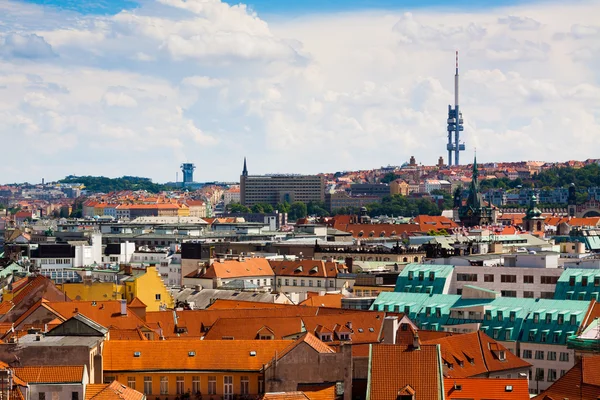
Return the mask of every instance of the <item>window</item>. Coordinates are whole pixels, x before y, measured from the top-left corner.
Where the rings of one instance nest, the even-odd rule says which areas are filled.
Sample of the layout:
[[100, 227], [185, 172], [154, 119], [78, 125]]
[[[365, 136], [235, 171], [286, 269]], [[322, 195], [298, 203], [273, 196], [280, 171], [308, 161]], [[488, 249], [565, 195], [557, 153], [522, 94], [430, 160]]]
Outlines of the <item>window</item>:
[[558, 280], [558, 277], [554, 276], [541, 276], [541, 284], [556, 284]]
[[562, 362], [568, 362], [569, 360], [569, 353], [567, 352], [561, 352], [559, 356], [559, 360]]
[[300, 281], [300, 286], [305, 286], [305, 281], [306, 280], [302, 279]]
[[184, 385], [184, 377], [182, 376], [177, 376], [176, 379], [176, 394], [180, 395], [185, 393]]
[[554, 292], [541, 292], [540, 294], [540, 298], [545, 299], [553, 299], [554, 297]]
[[551, 382], [555, 381], [557, 377], [555, 369], [549, 369], [548, 372], [547, 380], [550, 382]]
[[419, 281], [423, 281], [424, 279], [424, 273], [423, 271], [419, 271], [418, 278], [419, 276]]
[[332, 280], [330, 280], [329, 283], [329, 287], [332, 288], [334, 287], [334, 283], [336, 283]]
[[484, 282], [494, 282], [494, 275], [492, 274], [484, 274]]
[[594, 277], [594, 286], [596, 287], [600, 286], [600, 277]]
[[[586, 287], [588, 283], [588, 277], [586, 276], [582, 276], [581, 281], [581, 285], [584, 287]], [[550, 376], [547, 378], [550, 379]]]
[[414, 276], [414, 272], [413, 271], [409, 271], [408, 274], [408, 280], [413, 280]]
[[127, 386], [130, 388], [135, 390], [135, 385], [136, 381], [135, 377], [127, 377]]
[[168, 377], [166, 376], [161, 376], [160, 379], [160, 394], [163, 395], [168, 394]]
[[545, 343], [547, 340], [547, 332], [541, 332], [540, 342]]
[[490, 312], [489, 310], [485, 312], [485, 320], [489, 320], [488, 321], [492, 319], [491, 310]]
[[152, 377], [148, 376], [145, 376], [144, 379], [144, 393], [147, 395], [151, 395], [152, 393]]
[[566, 374], [566, 370], [561, 370], [560, 376], [562, 377], [563, 376]]
[[264, 393], [264, 378], [263, 376], [259, 376], [258, 381], [258, 393], [260, 394]]
[[249, 377], [247, 376], [241, 376], [240, 384], [241, 382], [240, 390], [240, 394], [243, 395], [248, 395], [249, 393]]
[[574, 286], [575, 284], [576, 279], [575, 276], [570, 276], [569, 279], [569, 286]]
[[501, 292], [501, 296], [504, 297], [517, 297], [517, 292], [512, 290], [502, 290]]
[[570, 318], [570, 324], [572, 325], [576, 325], [577, 323], [576, 319], [576, 315], [571, 315]]
[[321, 287], [322, 285], [322, 284], [321, 280], [318, 280], [317, 283], [317, 287]]
[[531, 359], [532, 357], [532, 351], [530, 350], [523, 350], [523, 359]]
[[501, 275], [501, 282], [506, 283], [516, 283], [516, 275]]
[[498, 311], [497, 313], [497, 317], [498, 321], [503, 321], [503, 313], [502, 311]]
[[45, 400], [45, 392], [39, 392], [38, 395], [38, 400]]
[[523, 278], [523, 283], [526, 284], [533, 284], [534, 282], [534, 277], [531, 275], [524, 275]]
[[558, 324], [561, 325], [564, 323], [564, 314], [558, 314], [557, 321]]
[[539, 324], [539, 313], [534, 313], [533, 319], [533, 323], [537, 324], [538, 322]]
[[544, 360], [544, 351], [540, 350], [537, 350], [535, 353], [535, 359], [538, 360]]
[[426, 307], [426, 313], [425, 311], [426, 317], [430, 317], [431, 315], [431, 307]]
[[549, 351], [547, 356], [547, 360], [551, 361], [555, 361], [556, 359], [556, 352], [554, 351]]
[[289, 279], [285, 279], [285, 286], [289, 286]]
[[208, 394], [211, 395], [215, 395], [216, 393], [216, 376], [209, 376], [208, 379]]
[[435, 314], [436, 318], [441, 318], [441, 308], [437, 307], [436, 306]]
[[224, 376], [223, 380], [224, 384], [223, 389], [223, 398], [226, 400], [231, 400], [233, 396], [233, 376]]
[[313, 286], [313, 282], [310, 278], [308, 282], [309, 287], [312, 287]]
[[552, 321], [552, 314], [550, 313], [546, 313], [545, 320], [545, 322], [546, 324], [550, 324]]
[[281, 278], [278, 278], [277, 282], [278, 286], [281, 286], [282, 285], [282, 281]]
[[511, 311], [509, 315], [509, 320], [512, 322], [514, 322], [516, 318], [516, 313], [515, 311]]
[[75, 391], [72, 391], [71, 398], [71, 400], [79, 400], [79, 392]]
[[505, 332], [505, 337], [504, 339], [508, 341], [509, 339], [510, 341], [511, 335], [511, 330], [508, 330], [508, 328]]
[[193, 395], [197, 394], [201, 392], [200, 383], [200, 377], [198, 376], [193, 376], [192, 379], [192, 393]]
[[544, 380], [544, 369], [542, 368], [536, 368], [536, 381], [540, 381]]
[[558, 332], [554, 332], [553, 337], [553, 343], [558, 343], [560, 338], [560, 333]]
[[430, 272], [429, 273], [429, 281], [434, 281], [435, 277], [435, 273], [432, 271]]
[[463, 281], [472, 282], [476, 282], [477, 280], [477, 274], [466, 274], [462, 273], [464, 274], [457, 274], [457, 281]]
[[155, 294], [155, 300], [160, 301], [161, 299], [161, 294]]

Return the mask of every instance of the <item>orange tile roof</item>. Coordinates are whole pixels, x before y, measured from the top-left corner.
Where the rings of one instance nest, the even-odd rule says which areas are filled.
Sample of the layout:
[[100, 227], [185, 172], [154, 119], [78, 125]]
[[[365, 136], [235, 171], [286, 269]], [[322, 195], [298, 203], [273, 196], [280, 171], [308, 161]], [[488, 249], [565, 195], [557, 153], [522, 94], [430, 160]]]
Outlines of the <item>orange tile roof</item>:
[[421, 226], [416, 224], [336, 224], [333, 227], [338, 230], [351, 233], [353, 237], [366, 239], [370, 237], [374, 238], [385, 237], [395, 237], [400, 236], [405, 233], [420, 232], [421, 230]]
[[279, 392], [277, 393], [265, 393], [262, 398], [262, 400], [306, 400], [309, 398], [302, 392]]
[[302, 384], [298, 384], [298, 389], [302, 391], [306, 396], [310, 400], [335, 400], [339, 397], [336, 395], [336, 389], [335, 384], [316, 385]]
[[443, 398], [443, 385], [439, 360], [438, 346], [434, 344], [423, 344], [419, 350], [412, 350], [409, 346], [380, 344], [372, 345], [369, 384], [368, 391], [370, 400], [384, 400], [397, 399], [398, 391], [409, 385], [415, 392], [417, 399], [435, 400]]
[[0, 315], [4, 315], [8, 313], [14, 306], [14, 302], [13, 304], [12, 301], [5, 301], [1, 303], [0, 304]]
[[14, 372], [19, 378], [28, 383], [78, 383], [83, 382], [84, 366], [30, 366], [26, 367], [15, 367]]
[[131, 310], [127, 309], [127, 315], [120, 315], [121, 305], [120, 301], [113, 300], [111, 301], [81, 301], [59, 302], [48, 302], [47, 305], [57, 312], [61, 316], [68, 319], [77, 312], [107, 328], [128, 329], [135, 329], [147, 326], [144, 320], [143, 320]]
[[246, 301], [242, 301], [223, 299], [217, 299], [207, 308], [211, 310], [224, 309], [234, 309], [267, 308], [279, 308], [294, 307], [294, 305], [287, 304], [271, 303], [260, 302]]
[[[444, 366], [444, 374], [447, 377], [458, 378], [467, 378], [490, 372], [497, 372], [514, 369], [528, 368], [532, 365], [526, 362], [510, 352], [502, 345], [491, 338], [481, 331], [459, 334], [435, 339], [421, 343], [427, 344], [439, 344], [441, 347], [441, 353]], [[500, 351], [505, 351], [505, 361], [500, 361], [491, 349], [491, 347]]]
[[86, 387], [86, 393], [85, 400], [141, 400], [145, 398], [145, 395], [118, 382], [118, 381], [114, 381], [109, 384], [88, 384]]
[[146, 304], [141, 301], [138, 297], [135, 297], [128, 305], [128, 307], [133, 308], [146, 308], [147, 306]]
[[323, 295], [311, 296], [299, 304], [305, 306], [310, 306], [319, 307], [319, 306], [335, 308], [341, 308], [341, 303], [343, 296], [342, 294], [327, 294]]
[[327, 262], [320, 260], [298, 260], [294, 261], [268, 261], [276, 276], [291, 276], [335, 278], [338, 273], [338, 264], [334, 262]]
[[211, 265], [207, 267], [204, 273], [197, 271], [195, 271], [185, 277], [193, 278], [211, 279], [217, 277], [225, 279], [252, 276], [274, 276], [273, 270], [269, 264], [269, 261], [263, 258], [247, 258], [243, 261], [233, 260], [225, 260], [221, 262], [216, 261]]
[[[567, 399], [594, 400], [600, 397], [600, 385], [596, 384], [597, 378], [590, 378], [590, 376], [598, 374], [600, 356], [595, 356], [591, 357], [585, 357], [576, 364], [566, 373], [540, 394], [533, 399], [538, 400], [560, 400]], [[586, 368], [591, 368], [590, 374], [585, 372]], [[588, 382], [584, 381], [586, 376], [590, 379]]]
[[219, 318], [211, 327], [204, 337], [205, 340], [220, 340], [224, 337], [231, 337], [235, 340], [254, 340], [258, 339], [261, 333], [271, 332], [275, 339], [282, 339], [285, 337], [303, 332], [303, 326], [302, 317], [263, 317], [235, 318]]
[[146, 336], [143, 333], [140, 329], [110, 329], [109, 334], [110, 340], [147, 340]]
[[221, 370], [236, 371], [258, 371], [275, 356], [275, 353], [280, 353], [293, 343], [291, 341], [275, 340], [257, 340], [247, 341], [213, 340], [206, 341], [196, 340], [154, 341], [111, 341], [106, 342], [103, 354], [104, 362], [104, 371], [167, 371], [206, 370], [217, 371]]
[[528, 383], [528, 379], [509, 379], [487, 378], [444, 378], [444, 386], [446, 394], [446, 399], [463, 399], [482, 400], [491, 399], [514, 400], [530, 400]]

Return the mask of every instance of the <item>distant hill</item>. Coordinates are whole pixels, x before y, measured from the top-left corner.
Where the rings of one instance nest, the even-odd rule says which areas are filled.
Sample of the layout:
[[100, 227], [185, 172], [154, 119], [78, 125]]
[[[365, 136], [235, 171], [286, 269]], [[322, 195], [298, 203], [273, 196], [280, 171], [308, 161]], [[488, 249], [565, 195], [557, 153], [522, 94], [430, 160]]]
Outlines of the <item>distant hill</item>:
[[77, 176], [71, 175], [59, 181], [61, 183], [80, 183], [84, 185], [86, 189], [92, 192], [101, 192], [106, 193], [114, 191], [129, 190], [145, 190], [149, 192], [156, 193], [165, 190], [170, 190], [174, 188], [161, 184], [153, 183], [151, 179], [142, 177], [124, 176], [120, 178], [109, 178], [101, 176]]

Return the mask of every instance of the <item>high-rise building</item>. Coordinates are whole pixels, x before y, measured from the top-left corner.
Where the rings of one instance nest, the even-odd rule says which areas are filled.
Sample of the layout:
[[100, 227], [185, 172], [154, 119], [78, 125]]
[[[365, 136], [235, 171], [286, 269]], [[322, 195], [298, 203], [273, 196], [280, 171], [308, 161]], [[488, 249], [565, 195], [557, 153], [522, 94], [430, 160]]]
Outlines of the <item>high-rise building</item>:
[[247, 206], [251, 206], [258, 203], [266, 203], [275, 206], [279, 203], [286, 202], [290, 204], [297, 201], [307, 203], [311, 201], [325, 201], [325, 184], [324, 177], [319, 175], [289, 175], [283, 174], [279, 175], [249, 175], [247, 170], [246, 159], [244, 159], [244, 166], [240, 180], [240, 190], [241, 204]]
[[447, 129], [448, 137], [447, 147], [448, 155], [448, 165], [453, 166], [452, 160], [454, 154], [454, 165], [460, 165], [460, 152], [465, 150], [465, 146], [464, 142], [460, 142], [460, 132], [464, 130], [462, 114], [459, 108], [459, 77], [458, 54], [457, 50], [456, 55], [455, 86], [455, 100], [454, 109], [450, 104], [448, 107]]

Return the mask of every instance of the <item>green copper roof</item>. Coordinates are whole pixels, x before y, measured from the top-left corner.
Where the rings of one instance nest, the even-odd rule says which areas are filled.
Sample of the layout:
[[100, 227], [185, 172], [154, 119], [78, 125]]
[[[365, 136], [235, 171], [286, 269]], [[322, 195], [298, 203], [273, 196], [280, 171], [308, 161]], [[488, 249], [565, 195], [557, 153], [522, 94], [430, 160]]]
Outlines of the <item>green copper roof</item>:
[[443, 326], [453, 326], [457, 328], [468, 323], [480, 323], [480, 329], [493, 338], [504, 341], [517, 341], [565, 345], [568, 337], [574, 334], [581, 322], [589, 305], [589, 301], [564, 301], [558, 300], [502, 297], [493, 299], [464, 299], [458, 295], [454, 295], [386, 292], [380, 294], [372, 305], [371, 310], [403, 312], [422, 329], [441, 330]]
[[569, 268], [564, 270], [557, 282], [554, 299], [559, 300], [598, 300], [600, 293], [600, 270], [596, 269], [587, 269]]
[[395, 292], [427, 293], [430, 294], [441, 294], [445, 292], [445, 288], [449, 285], [454, 268], [452, 265], [435, 265], [411, 263], [406, 265], [398, 277], [395, 288]]

